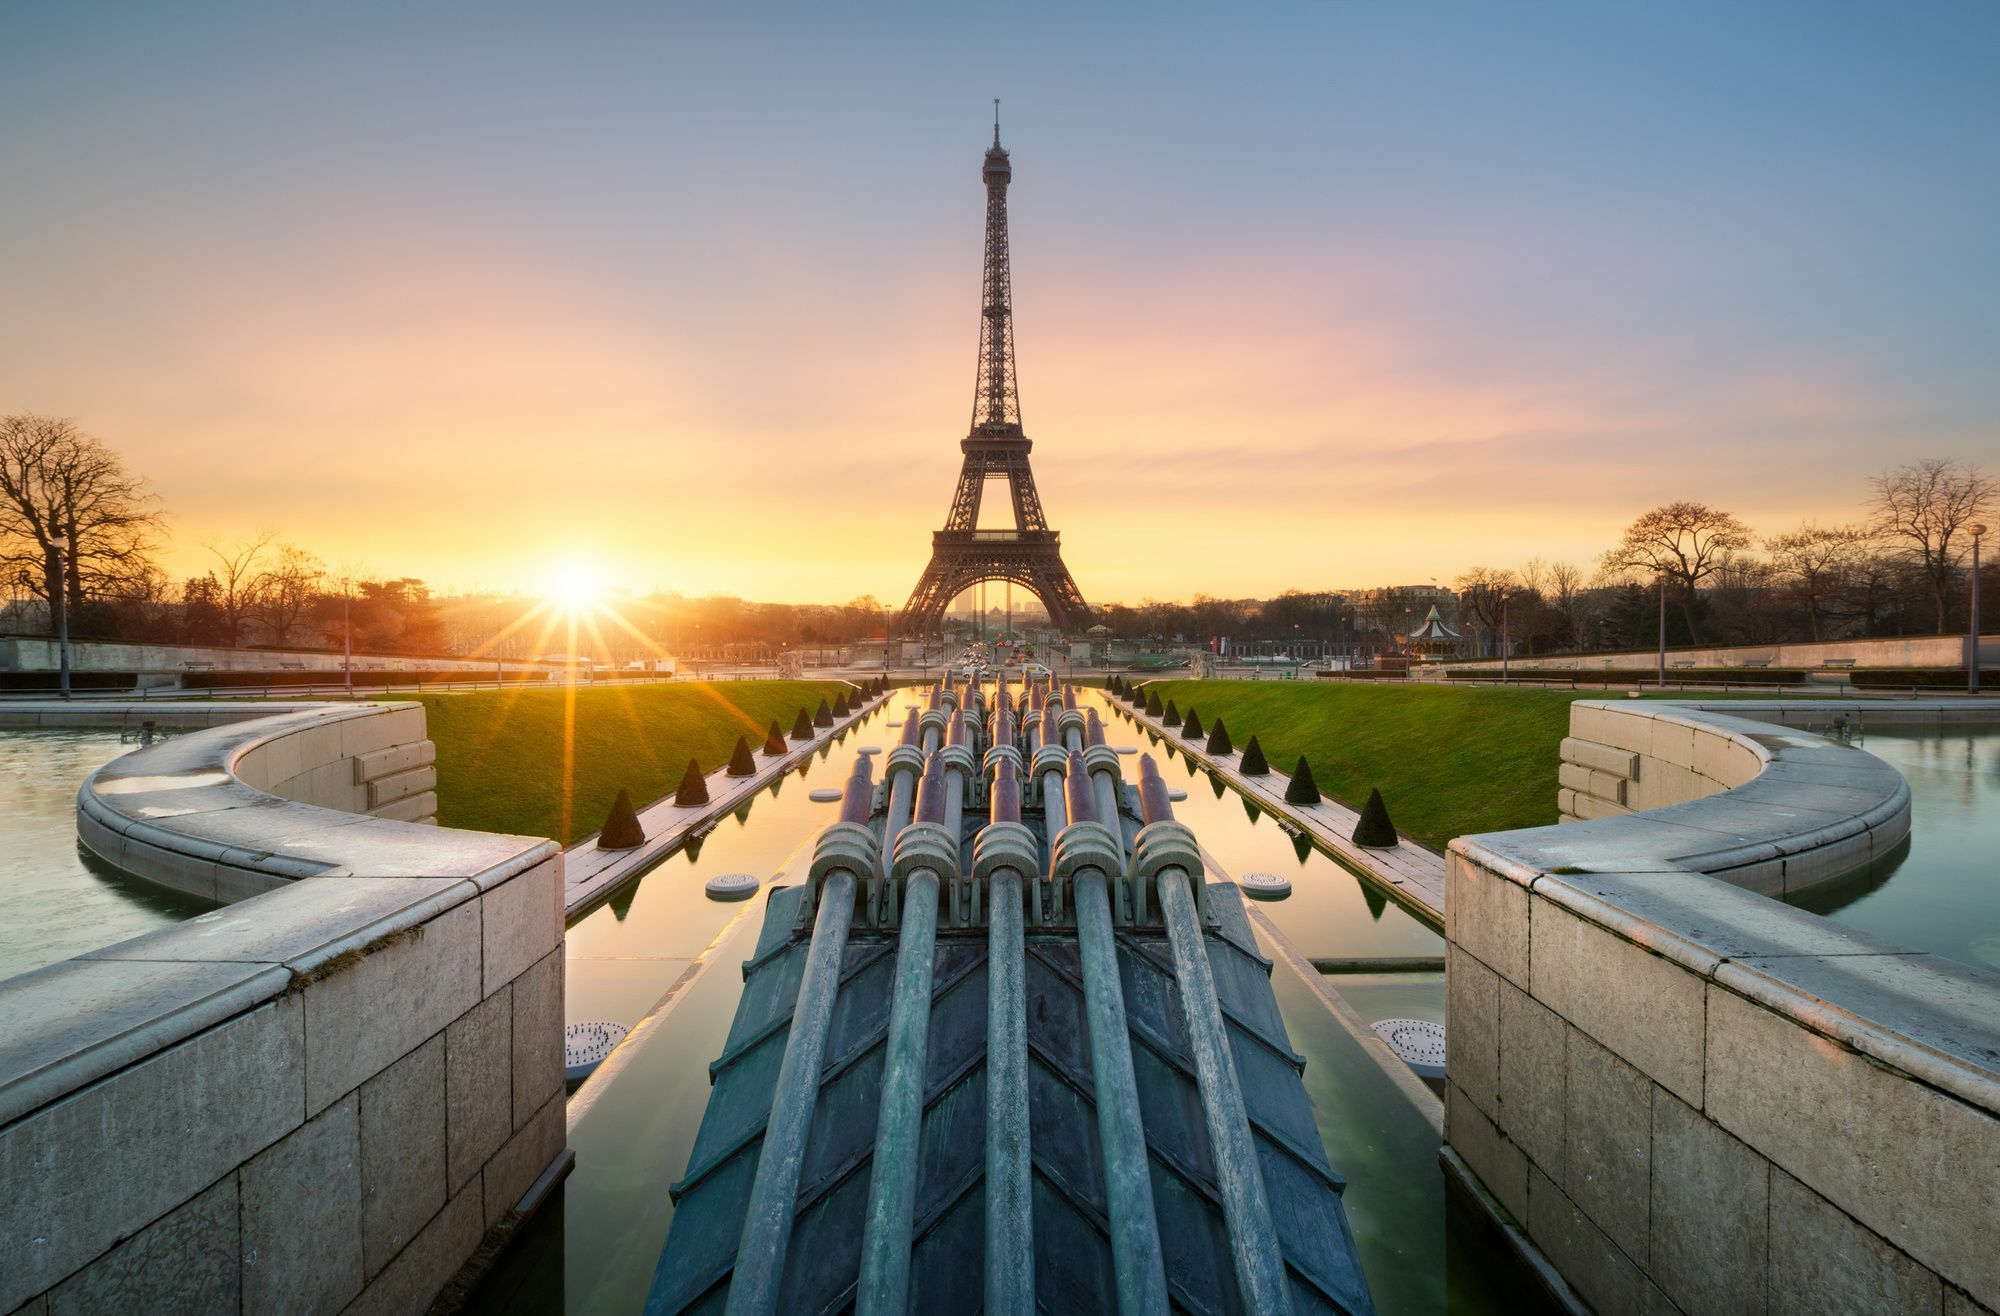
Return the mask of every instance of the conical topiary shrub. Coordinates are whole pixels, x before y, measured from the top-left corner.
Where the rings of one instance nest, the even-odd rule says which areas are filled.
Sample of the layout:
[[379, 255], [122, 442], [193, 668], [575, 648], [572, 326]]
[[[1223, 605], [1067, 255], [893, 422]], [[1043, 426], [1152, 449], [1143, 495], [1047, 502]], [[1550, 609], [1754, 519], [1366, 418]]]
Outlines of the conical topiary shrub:
[[1354, 843], [1365, 848], [1382, 849], [1393, 848], [1399, 844], [1399, 836], [1386, 810], [1379, 789], [1372, 788], [1351, 837]]
[[1114, 694], [1123, 694], [1125, 687], [1122, 678], [1114, 673], [1109, 679], [1107, 685], [1108, 691]]
[[1233, 752], [1234, 747], [1222, 719], [1218, 717], [1211, 728], [1206, 745], [1207, 751], [1212, 754], [1228, 754]]
[[1163, 722], [1170, 727], [1179, 724], [1182, 720], [1175, 701], [1170, 698], [1166, 703], [1160, 716]]
[[1253, 734], [1246, 745], [1238, 771], [1246, 776], [1260, 776], [1269, 774], [1269, 767], [1257, 736]]
[[844, 692], [837, 695], [832, 711], [832, 715], [836, 719], [843, 718], [849, 715], [850, 708], [846, 694]]
[[[756, 769], [750, 748], [745, 737], [739, 736], [728, 765], [728, 775], [735, 777], [746, 777], [755, 775]], [[779, 745], [782, 753], [783, 743], [781, 738]]]
[[597, 839], [597, 848], [605, 850], [627, 850], [636, 848], [643, 844], [646, 838], [629, 798], [628, 790], [620, 789]]
[[1301, 755], [1286, 789], [1285, 798], [1287, 803], [1298, 805], [1313, 805], [1321, 802], [1321, 797], [1306, 757]]
[[827, 701], [823, 698], [819, 703], [812, 720], [813, 725], [820, 727], [830, 727], [833, 722], [833, 713]]
[[1161, 716], [1164, 710], [1159, 700], [1157, 692], [1150, 692], [1144, 705], [1145, 712], [1150, 716], [1156, 717]]
[[790, 734], [791, 740], [808, 741], [813, 738], [813, 720], [811, 715], [806, 709], [801, 708], [796, 718]]
[[704, 778], [697, 760], [691, 757], [681, 782], [675, 796], [675, 804], [682, 806], [688, 806], [709, 803], [709, 797]]
[[770, 723], [763, 748], [764, 754], [774, 757], [782, 756], [788, 752], [784, 734], [778, 721], [774, 718]]
[[1132, 689], [1128, 696], [1128, 700], [1134, 707], [1143, 708], [1147, 702], [1147, 695], [1143, 687]]
[[1199, 720], [1197, 711], [1190, 707], [1182, 728], [1182, 735], [1189, 739], [1198, 739], [1204, 736], [1204, 729]]

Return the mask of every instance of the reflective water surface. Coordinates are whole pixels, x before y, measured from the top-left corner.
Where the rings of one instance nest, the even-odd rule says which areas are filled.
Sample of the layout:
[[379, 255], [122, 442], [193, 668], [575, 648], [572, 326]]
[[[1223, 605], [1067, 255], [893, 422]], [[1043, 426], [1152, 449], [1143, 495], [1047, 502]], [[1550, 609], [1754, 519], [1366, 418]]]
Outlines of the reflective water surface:
[[0, 978], [8, 977], [136, 936], [201, 912], [209, 906], [127, 879], [83, 849], [76, 834], [75, 797], [82, 780], [95, 768], [129, 750], [115, 732], [93, 731], [0, 731]]
[[1870, 733], [1854, 742], [1897, 767], [1910, 782], [1913, 824], [1907, 848], [1866, 878], [1805, 897], [1797, 903], [1875, 935], [1990, 970], [2000, 970], [2000, 729], [1981, 729], [1944, 734]]

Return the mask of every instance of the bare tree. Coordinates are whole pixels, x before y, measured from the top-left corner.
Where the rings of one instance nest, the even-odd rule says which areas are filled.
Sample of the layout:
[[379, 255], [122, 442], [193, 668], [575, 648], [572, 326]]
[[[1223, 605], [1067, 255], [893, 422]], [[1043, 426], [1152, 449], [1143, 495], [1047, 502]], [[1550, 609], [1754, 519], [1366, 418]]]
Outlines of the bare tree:
[[[19, 575], [40, 598], [51, 603], [62, 590], [72, 608], [80, 608], [87, 596], [111, 593], [144, 574], [150, 566], [153, 540], [164, 524], [142, 479], [127, 472], [116, 453], [66, 419], [25, 414], [0, 417], [0, 570]], [[59, 556], [55, 544], [66, 539], [69, 551]]]
[[1575, 651], [1586, 647], [1595, 612], [1590, 594], [1586, 592], [1586, 581], [1583, 571], [1574, 564], [1558, 561], [1546, 565], [1546, 598], [1563, 626], [1564, 642]]
[[1627, 529], [1619, 545], [1606, 553], [1602, 562], [1607, 571], [1643, 571], [1677, 583], [1682, 589], [1681, 605], [1691, 644], [1700, 644], [1695, 615], [1697, 591], [1701, 581], [1714, 574], [1730, 555], [1749, 546], [1753, 538], [1749, 527], [1732, 514], [1699, 502], [1680, 501], [1646, 512]]
[[1889, 470], [1875, 477], [1870, 505], [1879, 534], [1905, 542], [1910, 555], [1920, 569], [1935, 609], [1937, 630], [1941, 634], [1947, 629], [1948, 602], [1964, 549], [1952, 546], [1961, 531], [1986, 511], [1999, 486], [1977, 466], [1949, 459], [1927, 459]]
[[1461, 623], [1470, 623], [1480, 634], [1479, 650], [1482, 655], [1497, 641], [1501, 628], [1500, 622], [1504, 597], [1520, 588], [1511, 572], [1483, 567], [1474, 567], [1456, 578], [1454, 585], [1459, 599]]
[[263, 530], [226, 547], [211, 543], [203, 545], [218, 561], [218, 569], [214, 572], [224, 643], [231, 648], [240, 645], [244, 624], [259, 606], [263, 580], [260, 564], [265, 550], [275, 539], [275, 531]]
[[1764, 545], [1771, 555], [1773, 567], [1806, 603], [1812, 640], [1818, 642], [1824, 638], [1822, 620], [1826, 604], [1843, 585], [1872, 537], [1866, 527], [1852, 526], [1822, 527], [1807, 521], [1796, 530], [1767, 538]]
[[279, 544], [274, 548], [272, 565], [262, 573], [257, 600], [259, 614], [269, 631], [272, 643], [282, 647], [290, 644], [307, 620], [325, 587], [325, 566], [317, 556], [295, 545]]

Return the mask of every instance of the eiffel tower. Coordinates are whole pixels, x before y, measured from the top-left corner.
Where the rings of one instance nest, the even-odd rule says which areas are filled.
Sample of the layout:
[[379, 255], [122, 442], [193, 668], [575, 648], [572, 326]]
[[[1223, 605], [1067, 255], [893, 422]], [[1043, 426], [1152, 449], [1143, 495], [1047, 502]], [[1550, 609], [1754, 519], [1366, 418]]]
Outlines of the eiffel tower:
[[[1060, 554], [1059, 533], [1048, 526], [1029, 464], [1031, 442], [1022, 431], [1015, 373], [1006, 195], [1011, 176], [1009, 155], [1000, 145], [997, 100], [993, 144], [984, 157], [982, 175], [987, 193], [982, 318], [973, 415], [969, 433], [961, 443], [963, 465], [945, 528], [934, 533], [932, 558], [897, 620], [895, 635], [912, 636], [935, 634], [950, 602], [970, 586], [983, 581], [1008, 581], [1025, 587], [1043, 603], [1053, 624], [1065, 633], [1080, 634], [1090, 625], [1091, 612]], [[1014, 529], [978, 529], [979, 512], [986, 483], [991, 478], [1004, 478], [1010, 487]]]

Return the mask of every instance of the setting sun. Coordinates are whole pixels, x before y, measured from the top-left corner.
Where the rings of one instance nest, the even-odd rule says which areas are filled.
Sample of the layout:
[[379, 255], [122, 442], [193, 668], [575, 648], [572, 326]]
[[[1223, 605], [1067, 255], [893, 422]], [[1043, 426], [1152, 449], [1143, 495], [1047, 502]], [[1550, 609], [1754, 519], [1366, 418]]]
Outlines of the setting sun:
[[556, 607], [570, 614], [588, 614], [594, 612], [604, 599], [605, 587], [601, 574], [589, 563], [571, 559], [558, 565], [549, 572], [542, 593]]

